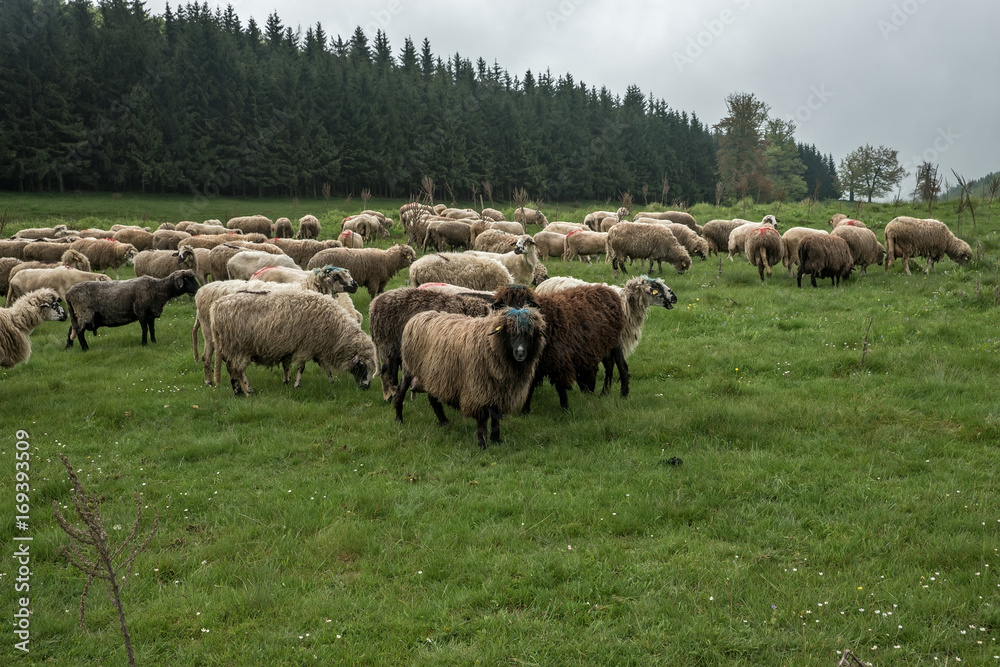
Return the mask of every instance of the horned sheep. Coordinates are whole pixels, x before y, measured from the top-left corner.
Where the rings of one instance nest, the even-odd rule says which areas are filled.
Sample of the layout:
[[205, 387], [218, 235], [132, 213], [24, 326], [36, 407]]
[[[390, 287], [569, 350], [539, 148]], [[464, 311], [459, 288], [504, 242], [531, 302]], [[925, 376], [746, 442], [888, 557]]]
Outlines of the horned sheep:
[[369, 248], [358, 249], [342, 248], [333, 248], [322, 251], [313, 256], [306, 268], [310, 269], [330, 265], [346, 268], [358, 283], [366, 288], [372, 298], [384, 291], [387, 284], [399, 271], [411, 265], [416, 258], [416, 252], [408, 245], [394, 245], [387, 249]]
[[487, 448], [487, 425], [491, 442], [501, 442], [500, 424], [503, 414], [512, 412], [522, 406], [532, 386], [539, 362], [546, 346], [546, 323], [537, 309], [507, 309], [488, 317], [476, 317], [433, 311], [418, 313], [409, 320], [404, 328], [401, 346], [403, 378], [396, 392], [394, 404], [397, 421], [401, 422], [406, 391], [412, 387], [427, 392], [430, 404], [440, 424], [447, 424], [442, 402], [458, 408], [465, 417], [475, 419], [477, 423], [477, 441], [480, 448]]
[[606, 250], [608, 259], [612, 264], [616, 276], [619, 270], [625, 271], [625, 261], [631, 259], [649, 260], [649, 268], [647, 273], [652, 271], [652, 265], [655, 260], [662, 274], [662, 261], [668, 262], [681, 274], [691, 266], [691, 259], [686, 249], [679, 243], [670, 230], [663, 226], [629, 222], [621, 222], [608, 232]]
[[59, 302], [59, 295], [52, 289], [39, 289], [28, 293], [16, 303], [0, 309], [0, 367], [9, 369], [29, 360], [31, 353], [30, 334], [41, 324], [46, 321], [65, 321], [67, 314]]
[[929, 274], [935, 262], [940, 261], [945, 255], [962, 266], [972, 258], [972, 250], [968, 243], [954, 235], [944, 222], [933, 219], [921, 219], [905, 216], [893, 218], [885, 227], [885, 246], [886, 250], [885, 269], [886, 274], [897, 256], [901, 258], [906, 274], [910, 276], [909, 261], [910, 257], [927, 257], [925, 273]]

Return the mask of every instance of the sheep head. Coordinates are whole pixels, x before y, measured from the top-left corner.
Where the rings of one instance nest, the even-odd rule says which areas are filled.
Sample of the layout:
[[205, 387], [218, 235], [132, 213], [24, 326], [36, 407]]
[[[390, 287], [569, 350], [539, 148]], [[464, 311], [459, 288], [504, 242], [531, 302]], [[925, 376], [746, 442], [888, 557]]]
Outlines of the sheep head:
[[506, 308], [501, 314], [499, 321], [488, 335], [492, 336], [503, 333], [502, 337], [502, 343], [515, 362], [521, 363], [536, 355], [538, 350], [544, 343], [542, 339], [545, 332], [544, 320], [536, 308]]
[[963, 266], [972, 259], [973, 254], [971, 248], [968, 243], [961, 239], [953, 236], [946, 249], [946, 253], [950, 259]]
[[360, 355], [355, 355], [348, 364], [348, 370], [355, 379], [361, 389], [366, 390], [370, 387], [371, 380], [380, 373], [374, 360], [362, 358]]
[[540, 308], [536, 300], [534, 291], [530, 288], [522, 285], [514, 284], [499, 287], [494, 293], [493, 300], [491, 305], [494, 310], [499, 310], [506, 307], [515, 308]]
[[58, 293], [54, 290], [50, 288], [43, 288], [29, 293], [22, 298], [21, 302], [28, 306], [32, 306], [38, 310], [42, 317], [43, 321], [65, 321], [67, 318], [67, 313], [61, 305]]
[[672, 309], [673, 305], [677, 303], [677, 297], [667, 285], [661, 281], [647, 278], [644, 287], [652, 305], [661, 305], [667, 309]]
[[322, 274], [324, 284], [327, 285], [332, 293], [337, 293], [342, 292], [353, 293], [357, 292], [359, 286], [347, 269], [328, 265], [324, 267], [313, 269], [313, 273], [318, 274]]

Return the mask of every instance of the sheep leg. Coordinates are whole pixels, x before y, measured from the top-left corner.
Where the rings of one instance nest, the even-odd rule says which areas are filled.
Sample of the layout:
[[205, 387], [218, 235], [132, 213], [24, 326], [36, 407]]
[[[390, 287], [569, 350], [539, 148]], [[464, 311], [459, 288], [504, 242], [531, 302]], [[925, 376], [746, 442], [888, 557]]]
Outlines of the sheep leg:
[[145, 320], [140, 320], [141, 332], [142, 332], [141, 337], [141, 346], [147, 346], [147, 340], [148, 326]]
[[381, 377], [383, 385], [384, 399], [389, 400], [395, 392], [396, 384], [398, 381], [401, 359], [397, 354], [392, 354], [383, 366], [381, 373]]
[[800, 264], [798, 268], [797, 275], [797, 285], [800, 289], [801, 288], [802, 280], [802, 276], [804, 275], [804, 271], [802, 265]]
[[394, 400], [394, 405], [396, 417], [396, 421], [402, 423], [403, 421], [402, 415], [405, 398], [408, 388], [414, 377], [408, 373], [404, 369], [402, 377], [402, 380], [396, 389]]
[[490, 440], [494, 443], [502, 443], [502, 439], [500, 435], [500, 422], [502, 418], [502, 413], [499, 407], [492, 405], [488, 407], [488, 414], [491, 421]]
[[612, 356], [609, 355], [602, 360], [602, 364], [604, 368], [605, 373], [601, 396], [604, 396], [608, 394], [613, 381], [614, 371], [614, 364]]
[[78, 324], [74, 324], [73, 328], [80, 343], [82, 351], [89, 351], [89, 346], [86, 341], [85, 336], [85, 327], [79, 327]]
[[485, 450], [487, 447], [487, 439], [486, 435], [487, 429], [487, 423], [489, 419], [489, 412], [482, 411], [476, 418], [477, 422], [477, 441], [479, 448]]
[[148, 326], [149, 332], [150, 342], [156, 343], [155, 332], [155, 318], [150, 318], [148, 321]]
[[816, 276], [815, 272], [811, 273], [810, 272], [811, 283], [812, 287], [816, 288], [817, 287]]
[[765, 265], [763, 262], [759, 262], [757, 267], [758, 269], [760, 279], [763, 285], [765, 281], [764, 272], [765, 274]]
[[902, 260], [906, 275], [911, 275], [909, 264], [909, 258], [907, 255], [903, 255]]
[[282, 362], [283, 380], [283, 385], [288, 385], [290, 382], [290, 361], [286, 360]]
[[445, 426], [450, 422], [444, 413], [442, 404], [437, 398], [430, 394], [428, 394], [429, 402], [440, 426]]
[[536, 386], [540, 385], [543, 379], [537, 375], [536, 376], [529, 388], [521, 414], [526, 415], [530, 414], [532, 397]]
[[618, 369], [621, 386], [620, 395], [624, 398], [628, 397], [630, 388], [630, 375], [628, 365], [621, 348], [617, 347], [611, 351], [611, 356]]
[[200, 328], [200, 320], [196, 318], [196, 320], [191, 332], [191, 336], [192, 340], [194, 355], [194, 360], [197, 362], [199, 359], [198, 346], [198, 342], [197, 333]]
[[560, 383], [555, 387], [559, 396], [560, 404], [563, 411], [568, 411], [568, 396], [567, 387], [566, 387]]

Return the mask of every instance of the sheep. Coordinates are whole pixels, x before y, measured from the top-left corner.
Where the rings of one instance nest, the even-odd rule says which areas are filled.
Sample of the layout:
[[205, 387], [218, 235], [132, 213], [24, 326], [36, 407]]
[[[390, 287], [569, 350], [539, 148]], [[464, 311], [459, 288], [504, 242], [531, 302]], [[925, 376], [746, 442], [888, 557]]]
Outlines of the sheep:
[[463, 209], [449, 208], [439, 215], [455, 220], [461, 220], [466, 219], [475, 220], [480, 219], [480, 215], [473, 209]]
[[357, 282], [365, 287], [372, 298], [385, 290], [386, 284], [402, 269], [410, 266], [417, 256], [409, 245], [394, 245], [386, 250], [375, 248], [354, 249], [342, 248], [327, 249], [316, 254], [307, 265], [308, 269], [329, 265], [339, 266], [348, 270]]
[[710, 220], [703, 228], [702, 234], [708, 245], [710, 257], [712, 253], [719, 255], [723, 252], [728, 252], [728, 248], [729, 238], [732, 231], [744, 223], [733, 220]]
[[149, 276], [107, 283], [97, 282], [86, 282], [75, 285], [66, 292], [65, 298], [72, 326], [67, 336], [66, 348], [72, 347], [74, 338], [79, 338], [81, 349], [86, 352], [89, 348], [84, 333], [89, 330], [96, 334], [99, 327], [118, 327], [138, 321], [142, 330], [141, 345], [147, 345], [147, 330], [151, 341], [155, 343], [155, 320], [161, 316], [164, 307], [168, 301], [183, 294], [195, 294], [200, 286], [191, 270], [179, 270], [162, 279]]
[[545, 265], [540, 262], [533, 267], [533, 274], [531, 283], [533, 286], [537, 286], [549, 279], [549, 275], [545, 266]]
[[382, 212], [369, 209], [365, 209], [360, 212], [359, 215], [367, 215], [376, 218], [381, 226], [387, 231], [392, 228], [394, 223], [392, 219], [385, 216]]
[[616, 212], [598, 210], [587, 214], [584, 219], [584, 225], [592, 231], [601, 231], [600, 226], [603, 220], [607, 218], [613, 218], [616, 222], [621, 221]]
[[692, 229], [684, 224], [666, 221], [660, 221], [659, 223], [671, 231], [677, 239], [685, 248], [691, 256], [699, 256], [703, 261], [707, 259], [709, 250], [707, 241]]
[[847, 226], [863, 228], [867, 228], [865, 224], [858, 220], [851, 219], [844, 214], [838, 213], [839, 214], [834, 214], [828, 224], [834, 229], [838, 228], [840, 226]]
[[563, 221], [554, 221], [556, 222], [549, 223], [544, 227], [543, 231], [550, 232], [560, 233], [565, 235], [572, 231], [589, 231], [589, 229], [586, 225], [582, 224]]
[[772, 267], [782, 261], [785, 251], [781, 237], [777, 230], [768, 226], [761, 226], [751, 231], [745, 242], [746, 256], [750, 263], [757, 267], [762, 284], [765, 274], [772, 276]]
[[367, 389], [377, 371], [375, 347], [371, 339], [351, 317], [328, 297], [312, 292], [299, 290], [259, 291], [249, 289], [217, 299], [211, 306], [209, 313], [218, 356], [225, 362], [235, 396], [253, 394], [245, 370], [251, 362], [267, 366], [283, 365], [284, 381], [288, 385], [291, 365], [297, 366], [294, 388], [299, 388], [306, 361], [316, 361], [332, 382], [334, 372], [349, 371], [362, 389]]
[[71, 268], [86, 272], [91, 272], [92, 268], [88, 259], [82, 253], [68, 248], [62, 255], [58, 263], [50, 263], [34, 261], [24, 262], [10, 269], [8, 279], [11, 279], [21, 271], [30, 269], [47, 268]]
[[683, 225], [701, 236], [703, 228], [697, 224], [696, 220], [691, 214], [681, 211], [667, 211], [665, 212], [641, 212], [636, 214], [634, 220], [641, 218], [650, 218]]
[[364, 247], [364, 241], [361, 235], [350, 230], [343, 230], [338, 236], [337, 240], [341, 243], [343, 247], [359, 249]]
[[293, 259], [299, 267], [305, 269], [314, 255], [323, 250], [330, 248], [336, 248], [345, 247], [341, 241], [332, 239], [323, 241], [319, 241], [312, 239], [283, 239], [275, 238], [270, 240], [271, 244], [279, 247], [282, 251]]
[[22, 260], [24, 249], [32, 242], [28, 240], [12, 239], [7, 240], [0, 240], [0, 257], [7, 257]]
[[158, 231], [176, 231], [176, 223], [164, 222], [158, 226], [156, 230], [154, 230], [154, 235]]
[[598, 227], [598, 231], [606, 233], [613, 227], [621, 221], [616, 217], [606, 217], [600, 221]]
[[211, 250], [204, 248], [194, 248], [187, 246], [181, 246], [178, 252], [182, 252], [186, 249], [194, 253], [196, 264], [194, 269], [196, 277], [200, 284], [204, 285], [212, 278], [211, 267]]
[[432, 214], [427, 212], [426, 209], [408, 209], [409, 213], [403, 221], [403, 225], [409, 244], [415, 247], [421, 245], [426, 235], [427, 226], [431, 221], [446, 220], [448, 218], [441, 218]]
[[578, 383], [582, 391], [593, 392], [597, 367], [607, 359], [618, 367], [622, 383], [621, 396], [627, 398], [629, 391], [629, 379], [628, 368], [620, 347], [621, 336], [625, 323], [623, 304], [619, 295], [609, 287], [601, 285], [581, 286], [546, 295], [538, 295], [530, 288], [520, 285], [506, 285], [495, 290], [493, 307], [537, 307], [546, 321], [546, 344], [534, 380], [523, 405], [522, 414], [530, 413], [533, 389], [547, 378], [556, 390], [563, 410], [568, 410], [568, 390]]
[[50, 228], [28, 228], [20, 230], [12, 235], [11, 239], [21, 239], [28, 240], [35, 239], [56, 238], [58, 233], [68, 231], [66, 224], [60, 224]]
[[464, 254], [486, 256], [496, 260], [509, 271], [515, 282], [526, 284], [531, 283], [535, 276], [534, 269], [539, 263], [536, 246], [531, 236], [525, 235], [519, 237], [512, 251], [504, 253], [490, 253], [478, 251], [470, 251]]
[[524, 403], [546, 345], [546, 322], [535, 308], [518, 309], [508, 308], [492, 316], [476, 317], [433, 311], [417, 313], [404, 326], [401, 348], [403, 378], [394, 397], [395, 419], [401, 423], [406, 391], [412, 387], [426, 392], [435, 415], [442, 426], [448, 422], [443, 410], [442, 402], [458, 408], [465, 417], [475, 419], [477, 423], [477, 442], [480, 448], [486, 449], [488, 422], [490, 426], [489, 440], [495, 443], [501, 442], [499, 423], [504, 413], [512, 412]]
[[367, 215], [358, 215], [345, 217], [342, 224], [342, 231], [349, 230], [360, 234], [367, 243], [376, 238], [387, 238], [388, 234], [386, 229], [379, 223], [378, 219], [373, 216]]
[[728, 246], [728, 258], [732, 261], [735, 254], [744, 254], [746, 240], [752, 231], [761, 227], [771, 227], [777, 230], [777, 219], [772, 215], [765, 215], [761, 223], [755, 223], [750, 221], [740, 220], [741, 224], [732, 230], [729, 237]]
[[197, 278], [197, 259], [193, 249], [186, 247], [180, 251], [158, 250], [148, 250], [140, 252], [136, 257], [134, 263], [136, 278], [146, 275], [158, 278], [165, 278], [176, 270], [187, 269], [194, 271]]
[[242, 234], [242, 230], [224, 227], [221, 223], [215, 224], [216, 221], [206, 221], [205, 223], [189, 222], [178, 223], [175, 231], [181, 231], [193, 235], [217, 235], [229, 233]]
[[153, 249], [158, 250], [177, 250], [180, 242], [193, 236], [188, 232], [172, 230], [157, 230], [153, 235]]
[[483, 219], [495, 221], [505, 221], [505, 217], [503, 213], [496, 209], [487, 207], [483, 209], [480, 215]]
[[485, 223], [487, 230], [496, 230], [519, 236], [526, 234], [522, 224], [514, 221], [489, 221]]
[[281, 217], [274, 222], [273, 237], [280, 238], [293, 238], [294, 232], [291, 221], [286, 217]]
[[55, 268], [27, 269], [19, 272], [9, 280], [6, 302], [8, 306], [26, 293], [42, 288], [49, 288], [54, 289], [62, 299], [71, 287], [81, 282], [90, 281], [110, 282], [111, 278], [105, 274], [81, 271], [76, 269], [59, 267]]
[[110, 268], [114, 270], [116, 280], [118, 277], [118, 269], [127, 264], [132, 264], [137, 253], [136, 248], [130, 244], [107, 240], [89, 239], [81, 239], [71, 243], [71, 248], [85, 254], [90, 261], [94, 271], [105, 271]]
[[59, 302], [59, 296], [54, 290], [45, 288], [29, 292], [15, 304], [8, 303], [8, 307], [0, 309], [0, 367], [9, 369], [29, 360], [31, 354], [30, 333], [45, 321], [65, 321], [68, 315]]
[[131, 229], [132, 230], [142, 230], [147, 232], [151, 231], [149, 227], [145, 227], [138, 225], [114, 224], [110, 229], [110, 231], [115, 232]]
[[606, 248], [608, 233], [585, 231], [573, 231], [566, 236], [565, 247], [565, 252], [562, 258], [566, 261], [570, 261], [579, 255], [587, 257], [589, 263], [591, 255], [605, 254]]
[[515, 209], [514, 214], [514, 220], [522, 224], [537, 224], [545, 228], [549, 223], [545, 215], [541, 211], [521, 206]]
[[431, 310], [477, 317], [486, 317], [491, 311], [492, 293], [476, 294], [462, 294], [467, 289], [451, 285], [460, 293], [445, 289], [425, 289], [426, 285], [422, 285], [420, 289], [408, 288], [395, 289], [384, 293], [372, 300], [369, 306], [369, 330], [375, 345], [380, 366], [380, 374], [383, 390], [383, 397], [387, 402], [394, 395], [398, 385], [398, 374], [401, 362], [401, 348], [404, 326], [417, 313]]
[[848, 243], [855, 265], [860, 266], [862, 275], [867, 275], [867, 267], [873, 264], [882, 266], [885, 256], [885, 247], [879, 242], [875, 233], [871, 229], [845, 224], [841, 224], [833, 229], [831, 235], [841, 237]]
[[666, 227], [632, 222], [621, 222], [608, 232], [606, 247], [607, 259], [611, 261], [615, 274], [620, 270], [625, 271], [624, 262], [628, 259], [648, 259], [650, 264], [647, 273], [652, 271], [653, 262], [656, 261], [662, 274], [662, 261], [667, 261], [682, 275], [691, 265], [690, 257], [686, 250]]
[[278, 246], [266, 243], [251, 243], [240, 241], [236, 241], [213, 247], [209, 255], [209, 267], [213, 280], [229, 280], [228, 262], [235, 255], [245, 250], [259, 251], [274, 255], [280, 255], [284, 254]]
[[132, 229], [126, 229], [115, 232], [113, 239], [120, 243], [132, 244], [139, 252], [153, 248], [153, 234], [148, 231]]
[[446, 245], [452, 249], [459, 247], [466, 248], [470, 247], [472, 236], [470, 223], [459, 220], [435, 220], [427, 223], [421, 247], [425, 251], [429, 243], [436, 250], [443, 250]]
[[513, 250], [522, 235], [517, 235], [494, 229], [488, 229], [476, 237], [472, 245], [474, 250], [479, 251], [504, 254]]
[[484, 298], [492, 298], [493, 291], [487, 290], [472, 290], [463, 286], [440, 282], [432, 282], [428, 283], [423, 283], [415, 289], [422, 290], [431, 290], [454, 295], [457, 294], [463, 294], [476, 296]]
[[500, 286], [513, 282], [512, 276], [505, 266], [490, 256], [475, 255], [468, 253], [441, 253], [425, 256], [412, 263], [409, 270], [409, 283], [416, 287], [429, 282], [443, 282], [462, 286], [475, 290], [493, 290]]
[[541, 259], [545, 259], [551, 257], [562, 257], [565, 252], [565, 247], [566, 235], [554, 232], [541, 231], [536, 233], [533, 237], [537, 247], [538, 254]]
[[240, 230], [243, 234], [254, 233], [262, 234], [266, 237], [272, 236], [272, 220], [262, 215], [254, 215], [248, 216], [235, 217], [228, 220], [225, 227], [230, 230]]
[[115, 234], [118, 232], [93, 228], [89, 228], [76, 233], [78, 238], [109, 239], [113, 239]]
[[794, 276], [793, 267], [798, 261], [798, 248], [803, 238], [810, 235], [821, 234], [829, 234], [825, 230], [821, 230], [805, 227], [791, 227], [782, 236], [782, 240], [785, 246], [785, 252], [782, 262], [787, 269], [790, 277]]
[[243, 235], [230, 232], [226, 234], [212, 235], [198, 235], [182, 240], [178, 243], [178, 250], [182, 246], [188, 246], [194, 248], [202, 248], [210, 250], [225, 243], [238, 242], [263, 242], [268, 238], [258, 234], [248, 235]]
[[278, 255], [266, 252], [254, 250], [242, 250], [229, 259], [226, 264], [226, 269], [229, 279], [248, 280], [258, 271], [266, 267], [281, 267], [297, 269], [299, 268], [291, 258], [283, 254]]
[[448, 207], [444, 204], [436, 204], [431, 207], [435, 215], [444, 216], [444, 212], [448, 210]]
[[[54, 242], [40, 241], [33, 241], [25, 245], [20, 255], [20, 259], [27, 261], [36, 261], [52, 263], [59, 261], [62, 255], [67, 249], [67, 244]], [[71, 243], [68, 247], [72, 247]]]
[[259, 270], [250, 277], [251, 280], [272, 283], [297, 284], [303, 289], [333, 296], [338, 304], [354, 317], [359, 324], [363, 324], [363, 314], [356, 309], [348, 293], [355, 293], [359, 287], [357, 283], [346, 269], [330, 266], [315, 268], [309, 271], [296, 268], [289, 268], [277, 266], [269, 266]]
[[901, 257], [906, 274], [910, 276], [909, 263], [910, 257], [927, 257], [925, 274], [929, 274], [935, 262], [940, 261], [945, 255], [962, 266], [972, 258], [971, 246], [963, 240], [955, 236], [943, 222], [933, 219], [921, 219], [905, 216], [893, 218], [885, 227], [885, 239], [886, 257], [884, 266], [886, 274], [896, 257]]
[[299, 220], [299, 229], [295, 238], [301, 240], [317, 240], [321, 232], [321, 225], [318, 219], [310, 214], [302, 216]]
[[812, 287], [817, 287], [816, 279], [830, 278], [833, 285], [838, 287], [841, 277], [845, 279], [849, 277], [853, 267], [853, 259], [847, 242], [836, 235], [807, 235], [800, 243], [798, 249], [799, 257], [798, 261], [797, 284], [800, 288], [802, 277], [806, 273], [810, 274]]
[[0, 294], [6, 294], [9, 287], [10, 274], [13, 269], [23, 263], [22, 261], [16, 258], [4, 257], [0, 259]]

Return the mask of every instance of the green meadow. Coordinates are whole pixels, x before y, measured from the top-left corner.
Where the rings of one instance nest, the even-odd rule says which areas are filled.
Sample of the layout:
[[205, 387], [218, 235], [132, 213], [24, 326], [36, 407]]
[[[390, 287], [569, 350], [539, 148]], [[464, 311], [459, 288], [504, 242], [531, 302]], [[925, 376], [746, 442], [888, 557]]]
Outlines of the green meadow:
[[[280, 369], [249, 367], [255, 396], [236, 398], [228, 386], [205, 387], [190, 343], [195, 304], [185, 297], [170, 303], [156, 327], [158, 342], [141, 348], [137, 323], [90, 337], [91, 351], [64, 348], [68, 324], [48, 322], [34, 332], [30, 362], [0, 373], [1, 588], [7, 622], [0, 651], [1, 664], [116, 665], [126, 660], [116, 611], [98, 581], [86, 600], [86, 631], [77, 624], [85, 578], [61, 552], [70, 541], [53, 517], [53, 503], [74, 518], [70, 482], [57, 454], [66, 455], [87, 491], [99, 500], [110, 543], [120, 543], [131, 529], [138, 493], [145, 532], [158, 512], [159, 529], [124, 583], [124, 605], [138, 665], [486, 665], [836, 665], [846, 649], [872, 665], [1000, 664], [1000, 479], [998, 475], [1000, 342], [1000, 204], [990, 214], [984, 201], [973, 219], [946, 202], [932, 212], [970, 243], [977, 257], [963, 267], [946, 259], [930, 274], [875, 267], [840, 284], [798, 287], [780, 266], [763, 285], [745, 258], [697, 260], [683, 276], [665, 265], [664, 280], [678, 296], [676, 308], [653, 310], [631, 365], [631, 397], [572, 394], [565, 414], [550, 386], [537, 390], [531, 414], [503, 420], [504, 444], [477, 449], [474, 423], [447, 409], [452, 424], [439, 428], [424, 395], [406, 403], [403, 426], [396, 423], [377, 383], [365, 393], [344, 373], [331, 384], [316, 365], [307, 366], [301, 390], [282, 385]], [[0, 194], [6, 237], [19, 228], [63, 223], [78, 228], [263, 214], [273, 218], [318, 215], [326, 238], [335, 237], [342, 217], [362, 210], [362, 201], [208, 199], [122, 195], [20, 195]], [[864, 220], [878, 234], [895, 215], [927, 216], [926, 205], [828, 203], [719, 208], [701, 203], [690, 210], [702, 225], [709, 219], [777, 214], [782, 226], [824, 227], [835, 212]], [[14, 525], [16, 431], [30, 434], [30, 511], [25, 532]], [[619, 284], [608, 263], [549, 260], [548, 273]], [[18, 651], [14, 614], [21, 596], [30, 597], [30, 652]], [[30, 535], [30, 592], [15, 592], [19, 563], [9, 556]], [[544, 205], [550, 220], [582, 221], [587, 211], [617, 204]], [[391, 241], [402, 241], [397, 201], [373, 200], [372, 206], [398, 219]], [[354, 303], [367, 316], [369, 296], [362, 288]], [[514, 206], [497, 202], [510, 220]]]

